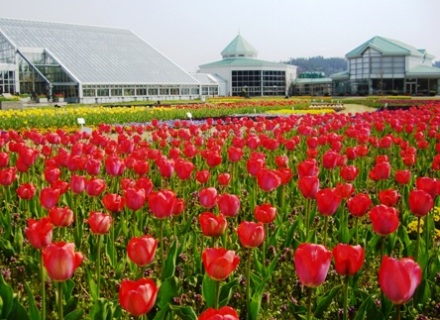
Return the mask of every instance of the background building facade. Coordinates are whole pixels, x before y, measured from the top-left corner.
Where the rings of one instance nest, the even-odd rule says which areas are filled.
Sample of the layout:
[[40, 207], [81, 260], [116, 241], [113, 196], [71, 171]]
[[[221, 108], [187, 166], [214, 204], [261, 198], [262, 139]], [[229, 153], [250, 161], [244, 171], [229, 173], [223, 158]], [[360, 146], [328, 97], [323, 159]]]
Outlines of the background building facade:
[[221, 53], [223, 59], [212, 63], [204, 64], [199, 66], [199, 72], [212, 74], [219, 82], [224, 84], [219, 86], [219, 95], [236, 96], [282, 96], [287, 94], [290, 83], [295, 79], [297, 70], [296, 66], [285, 64], [272, 62], [256, 59], [257, 52], [239, 33], [232, 41]]

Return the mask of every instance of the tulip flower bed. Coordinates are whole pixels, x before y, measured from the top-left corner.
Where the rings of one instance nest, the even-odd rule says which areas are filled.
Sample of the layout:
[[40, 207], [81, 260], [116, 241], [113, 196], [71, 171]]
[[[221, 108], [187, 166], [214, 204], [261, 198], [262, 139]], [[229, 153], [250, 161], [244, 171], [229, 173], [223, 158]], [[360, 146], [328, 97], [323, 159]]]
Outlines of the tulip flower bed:
[[99, 106], [89, 107], [72, 105], [61, 108], [32, 108], [20, 110], [7, 110], [1, 111], [0, 124], [0, 128], [5, 129], [21, 130], [24, 128], [43, 128], [56, 130], [65, 128], [77, 127], [77, 118], [83, 118], [87, 126], [94, 127], [102, 123], [110, 124], [141, 123], [149, 122], [154, 119], [168, 120], [181, 119], [188, 119], [188, 112], [195, 119], [214, 117], [224, 117], [233, 114], [253, 114], [263, 113], [269, 110], [277, 110], [289, 107], [295, 106], [296, 109], [307, 108], [307, 102], [299, 99], [280, 99], [276, 100], [258, 99], [253, 100], [245, 100], [237, 102], [232, 102], [217, 100], [213, 103], [187, 104], [177, 104], [170, 106]]
[[404, 111], [388, 111], [350, 115], [331, 113], [274, 117], [208, 119], [201, 126], [184, 119], [172, 125], [156, 120], [140, 125], [120, 125], [100, 124], [91, 132], [8, 130], [0, 132], [0, 199], [2, 206], [0, 217], [0, 319], [7, 319], [184, 319], [390, 319], [435, 319], [440, 312], [440, 179], [440, 103], [431, 103]]

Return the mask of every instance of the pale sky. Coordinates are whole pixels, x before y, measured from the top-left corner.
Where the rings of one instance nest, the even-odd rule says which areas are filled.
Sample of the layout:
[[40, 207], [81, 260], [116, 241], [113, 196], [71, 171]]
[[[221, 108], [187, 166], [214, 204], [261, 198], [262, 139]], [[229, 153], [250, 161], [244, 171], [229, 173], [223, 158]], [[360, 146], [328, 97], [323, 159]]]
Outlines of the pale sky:
[[184, 69], [191, 72], [197, 71], [199, 65], [216, 61], [221, 59], [221, 52], [239, 32], [257, 50], [259, 59], [278, 62], [292, 58], [317, 56], [332, 57], [343, 57], [350, 51], [376, 35], [401, 41], [420, 49], [424, 49], [435, 56], [434, 61], [440, 61], [440, 0], [255, 0], [70, 0], [0, 0], [0, 17], [5, 18], [31, 20], [129, 29]]

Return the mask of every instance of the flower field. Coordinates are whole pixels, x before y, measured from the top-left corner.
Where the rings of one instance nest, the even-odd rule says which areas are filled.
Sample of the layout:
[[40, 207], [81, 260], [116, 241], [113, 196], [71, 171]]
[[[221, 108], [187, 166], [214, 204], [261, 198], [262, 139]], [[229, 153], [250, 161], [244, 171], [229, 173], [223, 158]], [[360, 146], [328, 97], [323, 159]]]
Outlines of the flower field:
[[[172, 108], [132, 108], [33, 110], [25, 116], [18, 111], [1, 113], [0, 145], [0, 319], [229, 319], [437, 319], [440, 312], [440, 132], [440, 102], [431, 101], [403, 110], [353, 114], [330, 113], [286, 114], [282, 117], [228, 117], [226, 111], [240, 113], [286, 109], [293, 101], [267, 101], [259, 104], [247, 101], [219, 101], [208, 110], [198, 106], [176, 106]], [[161, 121], [185, 116], [188, 111], [207, 120], [197, 124], [189, 120]], [[75, 122], [81, 115], [92, 128], [91, 132], [79, 130]]]

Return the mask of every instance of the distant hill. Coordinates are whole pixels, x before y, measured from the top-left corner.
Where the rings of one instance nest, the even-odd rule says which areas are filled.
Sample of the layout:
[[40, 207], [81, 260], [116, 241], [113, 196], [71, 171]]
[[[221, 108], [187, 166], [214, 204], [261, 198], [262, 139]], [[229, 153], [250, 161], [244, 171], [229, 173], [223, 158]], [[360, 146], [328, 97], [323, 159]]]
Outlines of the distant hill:
[[292, 58], [285, 63], [296, 65], [298, 68], [298, 73], [309, 72], [322, 72], [327, 77], [334, 73], [341, 72], [347, 70], [348, 66], [347, 65], [347, 61], [343, 58], [339, 58], [335, 57], [331, 58], [325, 58], [321, 56], [315, 56], [317, 57], [303, 58]]

